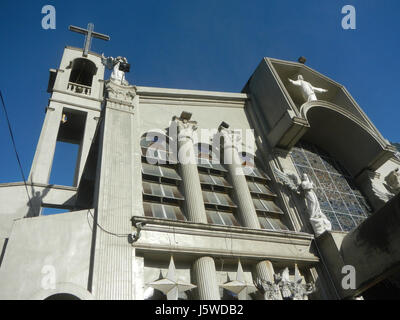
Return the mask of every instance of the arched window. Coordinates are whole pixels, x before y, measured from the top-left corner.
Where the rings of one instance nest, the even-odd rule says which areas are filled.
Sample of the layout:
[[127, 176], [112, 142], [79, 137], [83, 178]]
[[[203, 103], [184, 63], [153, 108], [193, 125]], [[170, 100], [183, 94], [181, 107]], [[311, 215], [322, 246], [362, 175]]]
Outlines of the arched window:
[[314, 184], [314, 190], [319, 200], [321, 209], [331, 222], [333, 230], [342, 231], [349, 231], [359, 224], [369, 215], [371, 210], [365, 199], [361, 193], [357, 188], [352, 178], [345, 168], [336, 159], [320, 148], [301, 140], [291, 151], [291, 156], [299, 175], [302, 176], [305, 172]]
[[140, 144], [142, 148], [142, 157], [145, 157], [146, 162], [152, 164], [157, 164], [176, 163], [176, 153], [170, 152], [169, 147], [169, 142], [170, 138], [166, 134], [156, 131], [149, 131], [144, 134], [141, 138]]
[[72, 61], [72, 69], [70, 75], [68, 86], [68, 90], [72, 91], [76, 93], [82, 93], [87, 95], [91, 95], [91, 89], [93, 78], [97, 71], [96, 65], [91, 61], [87, 59], [83, 58], [78, 58]]
[[169, 137], [160, 132], [152, 131], [144, 134], [141, 139], [140, 143], [142, 148], [142, 172], [143, 204], [145, 216], [164, 219], [177, 220], [185, 221], [186, 220], [181, 210], [181, 206], [184, 199], [178, 188], [182, 179], [178, 174], [176, 161], [171, 161], [171, 157], [168, 149]]

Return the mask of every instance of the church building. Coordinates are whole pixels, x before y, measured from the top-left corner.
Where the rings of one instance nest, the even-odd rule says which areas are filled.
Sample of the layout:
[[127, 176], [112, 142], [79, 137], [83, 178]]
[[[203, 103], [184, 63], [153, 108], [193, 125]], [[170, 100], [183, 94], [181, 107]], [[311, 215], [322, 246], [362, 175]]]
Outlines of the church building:
[[[50, 70], [48, 89], [50, 96], [28, 180], [24, 182], [0, 184], [0, 299], [235, 300], [323, 300], [400, 298], [400, 158], [394, 146], [381, 134], [344, 86], [306, 65], [304, 57], [294, 62], [264, 57], [239, 93], [146, 87], [128, 82], [129, 57], [106, 57], [90, 50], [91, 38], [109, 40], [108, 36], [95, 32], [91, 23], [87, 29], [70, 26], [70, 30], [86, 35], [84, 48], [65, 47], [59, 67]], [[75, 145], [78, 152], [72, 186], [49, 184], [59, 142]], [[111, 70], [111, 78], [105, 79], [105, 69]]]

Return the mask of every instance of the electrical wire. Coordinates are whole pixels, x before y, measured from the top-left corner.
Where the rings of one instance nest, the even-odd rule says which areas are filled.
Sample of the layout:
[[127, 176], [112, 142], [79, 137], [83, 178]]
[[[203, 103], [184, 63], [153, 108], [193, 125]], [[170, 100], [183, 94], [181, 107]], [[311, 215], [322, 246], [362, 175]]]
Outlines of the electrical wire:
[[16, 156], [20, 171], [24, 184], [27, 195], [29, 202], [30, 207], [33, 208], [31, 201], [31, 198], [29, 194], [27, 185], [25, 177], [21, 163], [17, 149], [10, 121], [8, 115], [7, 109], [5, 104], [1, 90], [0, 91], [0, 96], [2, 104], [6, 119], [9, 131], [13, 146], [14, 150]]
[[89, 212], [93, 219], [93, 222], [104, 232], [111, 235], [118, 237], [127, 237], [131, 234], [119, 234], [111, 232], [105, 229], [96, 221], [95, 220], [95, 219], [90, 209], [88, 209], [88, 214]]

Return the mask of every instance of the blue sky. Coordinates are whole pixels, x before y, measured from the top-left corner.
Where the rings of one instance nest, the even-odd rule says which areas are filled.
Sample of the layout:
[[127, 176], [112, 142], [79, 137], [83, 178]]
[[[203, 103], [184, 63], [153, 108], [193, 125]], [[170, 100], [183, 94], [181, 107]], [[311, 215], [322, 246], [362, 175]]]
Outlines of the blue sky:
[[[399, 91], [400, 63], [399, 54], [400, 1], [360, 1], [318, 1], [314, 0], [292, 1], [273, 0], [253, 1], [194, 0], [102, 1], [18, 1], [2, 0], [0, 19], [1, 48], [0, 53], [1, 73], [0, 84], [7, 106], [24, 172], [28, 176], [42, 125], [49, 96], [46, 90], [50, 68], [57, 68], [65, 45], [82, 47], [84, 37], [68, 30], [69, 25], [86, 26], [88, 22], [94, 22], [96, 31], [111, 35], [111, 42], [94, 39], [91, 50], [110, 56], [126, 56], [131, 64], [131, 73], [126, 76], [130, 82], [137, 85], [189, 89], [239, 92], [264, 56], [295, 61], [301, 54], [307, 58], [307, 65], [345, 85], [350, 92], [384, 136], [391, 141], [400, 141], [399, 119], [400, 111], [397, 101]], [[2, 109], [0, 115], [0, 145], [2, 149], [0, 164], [0, 183], [17, 181], [21, 179]], [[356, 7], [357, 30], [344, 30], [341, 26], [341, 9], [346, 3]], [[56, 7], [56, 30], [41, 29], [42, 8], [46, 3]], [[72, 166], [67, 162], [54, 169], [62, 181], [70, 179], [67, 174]]]

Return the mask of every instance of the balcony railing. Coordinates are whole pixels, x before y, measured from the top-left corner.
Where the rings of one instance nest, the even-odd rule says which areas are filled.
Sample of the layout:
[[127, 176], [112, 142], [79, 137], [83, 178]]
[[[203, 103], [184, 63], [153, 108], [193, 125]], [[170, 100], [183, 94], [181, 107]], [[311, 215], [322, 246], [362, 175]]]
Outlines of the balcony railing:
[[84, 85], [71, 82], [69, 82], [68, 85], [67, 90], [71, 91], [75, 93], [87, 95], [91, 95], [91, 88], [90, 86], [86, 86]]

